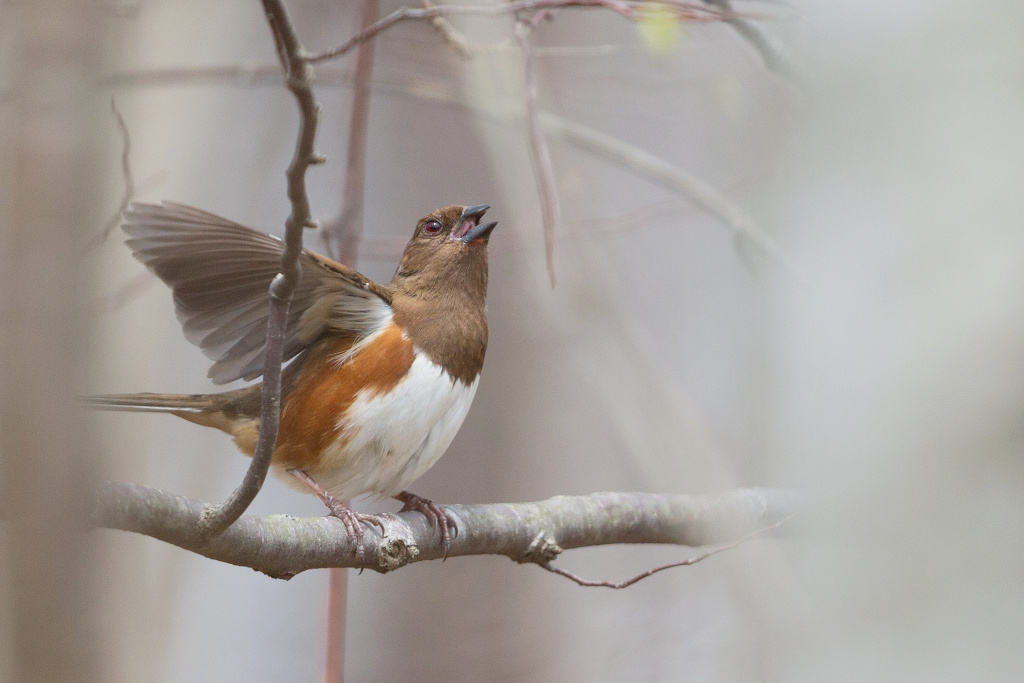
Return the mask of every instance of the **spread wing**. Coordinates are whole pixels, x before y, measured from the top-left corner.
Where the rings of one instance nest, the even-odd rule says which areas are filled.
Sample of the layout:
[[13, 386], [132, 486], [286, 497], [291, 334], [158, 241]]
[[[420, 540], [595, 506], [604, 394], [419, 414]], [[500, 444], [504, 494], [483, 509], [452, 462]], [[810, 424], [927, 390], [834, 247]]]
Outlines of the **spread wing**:
[[[284, 243], [279, 239], [187, 205], [165, 202], [158, 204], [133, 203], [124, 214], [123, 229], [128, 236], [126, 242], [135, 256], [172, 289], [176, 311], [187, 339], [214, 362], [207, 374], [217, 385], [240, 379], [250, 380], [262, 375], [268, 308], [268, 285], [278, 272]], [[327, 331], [350, 336], [355, 342], [388, 324], [392, 314], [390, 292], [349, 268], [306, 250], [300, 256], [302, 275], [289, 308], [284, 355], [289, 360]]]

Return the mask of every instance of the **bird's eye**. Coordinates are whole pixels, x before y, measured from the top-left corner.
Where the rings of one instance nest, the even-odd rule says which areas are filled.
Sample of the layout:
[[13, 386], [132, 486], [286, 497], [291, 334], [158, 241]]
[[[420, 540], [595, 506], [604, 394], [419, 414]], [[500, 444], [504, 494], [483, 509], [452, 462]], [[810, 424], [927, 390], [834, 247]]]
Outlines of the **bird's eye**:
[[441, 223], [436, 220], [430, 220], [424, 224], [423, 231], [428, 234], [433, 235], [437, 234], [441, 231], [442, 227]]

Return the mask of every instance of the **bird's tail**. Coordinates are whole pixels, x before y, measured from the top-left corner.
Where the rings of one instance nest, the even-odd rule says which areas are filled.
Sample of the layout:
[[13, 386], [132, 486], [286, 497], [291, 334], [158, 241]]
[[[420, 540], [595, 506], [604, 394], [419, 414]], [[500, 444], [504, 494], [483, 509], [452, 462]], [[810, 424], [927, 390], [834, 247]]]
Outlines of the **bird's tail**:
[[138, 393], [136, 394], [120, 394], [98, 395], [88, 397], [83, 400], [89, 406], [99, 410], [133, 411], [140, 412], [159, 412], [177, 414], [195, 414], [221, 411], [222, 403], [216, 394], [172, 394]]

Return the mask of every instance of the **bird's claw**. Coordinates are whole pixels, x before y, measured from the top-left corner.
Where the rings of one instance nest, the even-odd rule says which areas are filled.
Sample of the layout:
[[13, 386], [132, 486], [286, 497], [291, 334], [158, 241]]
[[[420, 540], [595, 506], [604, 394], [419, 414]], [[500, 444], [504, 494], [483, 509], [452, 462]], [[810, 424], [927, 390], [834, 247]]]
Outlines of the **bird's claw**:
[[432, 529], [440, 529], [441, 540], [443, 547], [443, 559], [446, 559], [450, 550], [450, 543], [452, 538], [458, 535], [458, 526], [455, 517], [444, 507], [430, 500], [404, 490], [394, 498], [404, 503], [400, 512], [418, 511], [424, 515], [430, 523]]

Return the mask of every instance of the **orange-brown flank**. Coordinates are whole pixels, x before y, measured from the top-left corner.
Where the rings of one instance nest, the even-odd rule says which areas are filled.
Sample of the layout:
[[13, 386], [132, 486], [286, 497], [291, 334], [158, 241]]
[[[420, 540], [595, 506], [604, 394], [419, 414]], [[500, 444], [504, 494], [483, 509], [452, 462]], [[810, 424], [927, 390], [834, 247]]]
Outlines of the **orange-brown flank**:
[[273, 460], [282, 467], [308, 469], [315, 468], [325, 447], [338, 438], [338, 419], [347, 411], [359, 392], [365, 390], [378, 395], [393, 389], [407, 373], [414, 360], [413, 343], [403, 336], [400, 328], [392, 323], [341, 367], [337, 366], [332, 358], [350, 348], [351, 340], [331, 340], [315, 349], [304, 365], [299, 381], [288, 395], [283, 407], [278, 441]]

